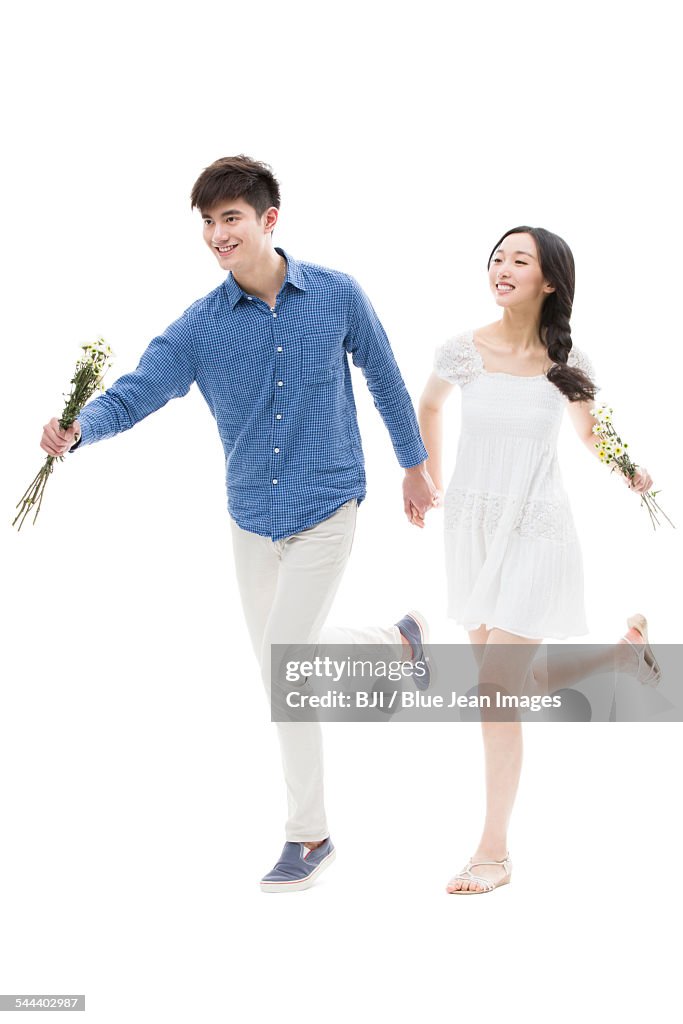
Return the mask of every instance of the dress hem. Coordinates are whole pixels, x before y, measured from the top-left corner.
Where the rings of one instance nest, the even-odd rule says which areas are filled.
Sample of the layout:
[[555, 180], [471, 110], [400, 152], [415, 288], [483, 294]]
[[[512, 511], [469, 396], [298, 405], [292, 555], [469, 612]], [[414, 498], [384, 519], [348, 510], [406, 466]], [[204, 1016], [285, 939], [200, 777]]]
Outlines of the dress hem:
[[541, 634], [524, 632], [517, 628], [497, 623], [490, 624], [480, 622], [476, 624], [465, 623], [456, 614], [449, 612], [447, 617], [453, 619], [467, 631], [478, 629], [483, 625], [488, 630], [496, 628], [520, 637], [526, 639], [543, 641], [545, 639], [567, 640], [571, 637], [584, 636], [590, 633], [588, 629], [578, 632], [574, 632], [562, 634], [552, 633], [547, 633]]

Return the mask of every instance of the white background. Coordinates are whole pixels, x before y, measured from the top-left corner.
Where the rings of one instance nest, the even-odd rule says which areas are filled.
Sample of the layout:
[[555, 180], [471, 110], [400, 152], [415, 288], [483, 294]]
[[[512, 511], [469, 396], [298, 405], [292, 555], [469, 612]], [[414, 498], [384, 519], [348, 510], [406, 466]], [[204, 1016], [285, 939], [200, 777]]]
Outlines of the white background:
[[[479, 730], [461, 725], [327, 726], [327, 802], [339, 859], [314, 890], [285, 897], [265, 897], [256, 884], [281, 850], [284, 802], [276, 740], [246, 637], [232, 571], [220, 441], [197, 389], [126, 434], [83, 451], [55, 469], [38, 525], [2, 532], [4, 615], [0, 764], [0, 992], [85, 992], [92, 1022], [346, 1019], [447, 1020], [463, 1012], [481, 1019], [573, 1020], [577, 1015], [673, 1020], [673, 945], [662, 934], [680, 918], [679, 724], [528, 727], [525, 768], [509, 841], [516, 873], [511, 886], [475, 902], [446, 898], [443, 886], [474, 849], [481, 825], [483, 787]], [[566, 237], [578, 262], [573, 341], [590, 355], [619, 427], [650, 472], [674, 521], [682, 521], [675, 412], [680, 391], [680, 190], [678, 54], [670, 4], [509, 4], [286, 4], [101, 5], [24, 3], [3, 29], [2, 325], [6, 454], [1, 496], [6, 518], [43, 457], [37, 445], [44, 421], [58, 413], [80, 345], [103, 334], [117, 353], [111, 380], [134, 367], [148, 340], [221, 280], [187, 199], [197, 173], [217, 156], [243, 152], [271, 163], [282, 184], [283, 208], [274, 240], [296, 256], [352, 272], [369, 294], [386, 327], [415, 401], [429, 372], [434, 347], [455, 331], [496, 319], [485, 275], [486, 257], [500, 233], [521, 222], [544, 226]], [[653, 533], [636, 497], [585, 453], [566, 423], [560, 456], [585, 554], [590, 640], [617, 639], [629, 612], [646, 612], [656, 642], [679, 641], [680, 530]], [[421, 534], [402, 518], [399, 469], [359, 372], [353, 374], [370, 480], [354, 550], [331, 621], [391, 623], [413, 604], [429, 614], [438, 641], [465, 639], [446, 619], [440, 512]], [[456, 394], [447, 411], [447, 459], [453, 464], [459, 409]]]

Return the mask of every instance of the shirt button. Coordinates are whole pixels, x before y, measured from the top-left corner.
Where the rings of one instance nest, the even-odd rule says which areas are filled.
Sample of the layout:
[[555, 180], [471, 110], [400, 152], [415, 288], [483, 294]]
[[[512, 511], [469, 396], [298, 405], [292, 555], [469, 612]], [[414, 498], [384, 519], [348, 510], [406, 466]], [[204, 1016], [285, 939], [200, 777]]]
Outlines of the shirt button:
[[248, 301], [253, 301], [253, 298], [250, 296], [248, 296]]
[[276, 418], [277, 420], [281, 420], [282, 419], [282, 415], [278, 413], [277, 415], [276, 413]]
[[272, 480], [273, 485], [276, 485], [278, 482], [277, 478]]
[[273, 318], [277, 318], [277, 313], [275, 312], [273, 312]]
[[280, 452], [280, 448], [275, 446], [274, 451], [276, 454]]
[[277, 385], [280, 387], [284, 386], [283, 385], [283, 381], [281, 381], [281, 380], [277, 382]]
[[283, 347], [281, 346], [277, 346], [277, 352], [281, 352], [283, 351]]

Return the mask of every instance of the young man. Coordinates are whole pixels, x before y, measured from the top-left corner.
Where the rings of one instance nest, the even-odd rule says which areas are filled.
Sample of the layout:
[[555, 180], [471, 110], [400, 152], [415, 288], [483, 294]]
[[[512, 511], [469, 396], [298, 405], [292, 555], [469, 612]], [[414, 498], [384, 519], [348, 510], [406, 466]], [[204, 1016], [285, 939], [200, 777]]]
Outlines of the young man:
[[[347, 356], [361, 367], [405, 475], [403, 491], [405, 515], [418, 527], [437, 496], [425, 467], [427, 454], [420, 437], [414, 411], [385, 334], [365, 294], [349, 275], [297, 260], [272, 243], [280, 205], [280, 188], [268, 165], [240, 156], [218, 159], [201, 173], [193, 188], [190, 203], [202, 213], [205, 242], [228, 277], [220, 286], [198, 301], [147, 346], [135, 371], [126, 375], [86, 407], [77, 423], [64, 432], [55, 417], [45, 427], [40, 447], [53, 456], [125, 431], [173, 398], [185, 395], [196, 381], [217, 422], [226, 457], [228, 503], [237, 576], [251, 640], [270, 692], [270, 645], [318, 641], [351, 549], [357, 505], [365, 496], [364, 465]], [[289, 806], [285, 848], [279, 861], [261, 883], [265, 892], [307, 888], [334, 857], [323, 805], [321, 730], [318, 723], [278, 723]], [[363, 641], [401, 645], [406, 657], [421, 658], [425, 627], [410, 613], [393, 627], [364, 629]]]

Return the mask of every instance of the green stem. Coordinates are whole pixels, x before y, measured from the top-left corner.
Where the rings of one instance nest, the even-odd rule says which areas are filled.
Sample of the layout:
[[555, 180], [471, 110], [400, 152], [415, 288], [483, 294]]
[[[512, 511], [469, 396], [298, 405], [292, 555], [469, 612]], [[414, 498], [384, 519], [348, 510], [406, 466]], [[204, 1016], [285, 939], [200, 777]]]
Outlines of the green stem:
[[15, 507], [22, 507], [12, 523], [13, 527], [19, 519], [18, 531], [20, 530], [26, 517], [33, 507], [38, 503], [38, 507], [34, 519], [34, 523], [39, 510], [47, 480], [53, 469], [55, 457], [48, 456], [43, 466], [24, 493], [22, 497]]

